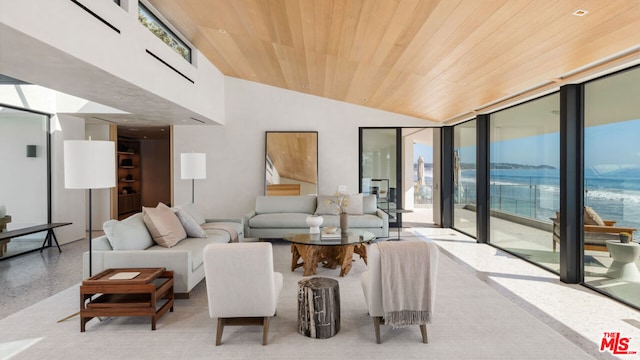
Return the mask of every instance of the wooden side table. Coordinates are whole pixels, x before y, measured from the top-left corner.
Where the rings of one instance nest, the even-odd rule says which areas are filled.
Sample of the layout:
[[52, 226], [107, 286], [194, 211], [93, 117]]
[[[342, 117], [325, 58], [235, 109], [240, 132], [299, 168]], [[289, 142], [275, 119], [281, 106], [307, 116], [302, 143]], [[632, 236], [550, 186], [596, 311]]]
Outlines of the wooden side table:
[[[156, 321], [168, 311], [173, 312], [174, 299], [173, 284], [173, 271], [168, 271], [164, 268], [125, 268], [121, 269], [108, 269], [83, 281], [80, 287], [80, 322], [81, 332], [85, 332], [85, 324], [94, 317], [127, 316], [151, 316], [151, 329], [156, 330]], [[99, 294], [96, 298], [92, 299], [93, 296]]]
[[298, 282], [298, 332], [308, 337], [323, 339], [331, 337], [338, 333], [340, 329], [340, 305], [339, 284], [337, 280], [328, 278], [318, 277], [304, 278]]

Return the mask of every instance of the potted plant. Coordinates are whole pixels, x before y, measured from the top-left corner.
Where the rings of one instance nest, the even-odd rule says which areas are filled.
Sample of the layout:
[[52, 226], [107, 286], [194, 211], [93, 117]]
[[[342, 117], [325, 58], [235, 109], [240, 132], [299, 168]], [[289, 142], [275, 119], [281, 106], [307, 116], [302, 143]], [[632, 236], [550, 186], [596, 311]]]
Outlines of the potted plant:
[[619, 233], [619, 238], [621, 243], [630, 243], [631, 239], [632, 239], [632, 235], [630, 233], [626, 232], [623, 232]]

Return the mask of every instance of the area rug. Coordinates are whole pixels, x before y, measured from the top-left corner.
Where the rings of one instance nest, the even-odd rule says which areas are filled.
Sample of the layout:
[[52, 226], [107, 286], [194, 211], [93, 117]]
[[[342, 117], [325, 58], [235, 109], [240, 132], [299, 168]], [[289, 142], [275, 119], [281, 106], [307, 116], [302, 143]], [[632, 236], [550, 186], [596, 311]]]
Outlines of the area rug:
[[381, 332], [382, 344], [375, 344], [373, 322], [368, 315], [360, 283], [360, 276], [367, 266], [356, 255], [351, 271], [344, 277], [339, 277], [339, 269], [318, 268], [318, 276], [333, 278], [339, 281], [341, 304], [341, 328], [337, 335], [328, 339], [313, 339], [297, 334], [297, 283], [302, 277], [302, 268], [290, 271], [290, 247], [288, 243], [274, 242], [274, 269], [284, 274], [284, 287], [278, 305], [277, 315], [271, 322], [267, 347], [261, 345], [261, 327], [225, 327], [222, 346], [214, 346], [215, 320], [208, 317], [205, 282], [201, 282], [192, 292], [190, 300], [176, 300], [174, 312], [166, 315], [158, 321], [157, 330], [151, 331], [149, 318], [110, 318], [89, 321], [86, 333], [81, 333], [78, 316], [62, 322], [57, 321], [77, 311], [79, 304], [79, 291], [77, 285], [0, 321], [0, 358], [25, 359], [77, 359], [81, 358], [102, 359], [195, 359], [204, 358], [229, 359], [459, 359], [591, 359], [588, 354], [481, 281], [469, 271], [443, 253], [440, 257], [435, 308], [432, 323], [428, 326], [429, 344], [422, 344], [418, 326], [396, 329], [384, 325]]

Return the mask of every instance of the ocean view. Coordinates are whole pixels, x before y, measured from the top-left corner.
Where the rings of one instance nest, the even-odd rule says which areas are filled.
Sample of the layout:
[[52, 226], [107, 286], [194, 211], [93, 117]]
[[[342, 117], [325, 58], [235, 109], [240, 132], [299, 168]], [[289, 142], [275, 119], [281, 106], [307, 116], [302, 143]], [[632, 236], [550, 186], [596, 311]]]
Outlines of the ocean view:
[[[559, 181], [559, 169], [491, 169], [490, 174], [490, 192], [492, 209], [549, 222], [549, 217], [554, 217], [560, 206]], [[585, 172], [585, 205], [592, 207], [604, 220], [615, 220], [619, 226], [630, 226], [640, 228], [640, 169], [627, 167], [626, 168], [606, 169], [610, 171], [597, 171], [602, 169], [590, 169]], [[475, 203], [475, 170], [461, 170], [461, 185], [456, 192], [456, 204]]]

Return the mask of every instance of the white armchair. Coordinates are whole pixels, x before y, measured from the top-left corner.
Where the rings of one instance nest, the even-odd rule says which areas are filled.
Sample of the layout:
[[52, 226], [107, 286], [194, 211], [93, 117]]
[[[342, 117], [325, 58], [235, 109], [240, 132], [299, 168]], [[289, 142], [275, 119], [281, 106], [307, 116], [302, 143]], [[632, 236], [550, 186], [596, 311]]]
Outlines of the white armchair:
[[220, 345], [223, 331], [225, 325], [263, 325], [263, 335], [262, 344], [267, 345], [269, 318], [275, 315], [277, 303], [283, 284], [282, 274], [273, 271], [273, 255], [271, 243], [240, 243], [208, 244], [204, 250], [204, 262], [209, 311], [210, 318], [218, 318], [216, 338], [216, 345]]
[[[413, 311], [422, 309], [422, 321], [407, 321], [404, 325], [415, 324], [420, 326], [423, 343], [428, 343], [426, 324], [430, 320], [434, 307], [438, 258], [439, 254], [437, 247], [433, 242], [395, 241], [394, 242], [374, 243], [369, 247], [368, 256], [368, 270], [361, 275], [361, 282], [369, 314], [373, 318], [376, 341], [380, 345], [380, 324], [387, 322], [395, 326], [404, 319], [395, 319], [391, 321], [385, 318], [385, 313], [390, 317], [393, 310]], [[382, 264], [380, 250], [384, 245], [386, 253], [403, 249], [412, 256], [404, 257], [393, 267], [393, 262], [385, 268]], [[388, 291], [383, 288], [384, 283], [390, 284], [389, 279], [395, 288], [401, 290], [400, 300], [388, 295], [394, 295], [394, 291]], [[402, 318], [402, 311], [396, 311], [396, 314], [400, 313]], [[387, 298], [386, 302], [383, 298], [384, 293]], [[382, 276], [387, 276], [384, 282]], [[403, 303], [410, 305], [402, 307]]]

